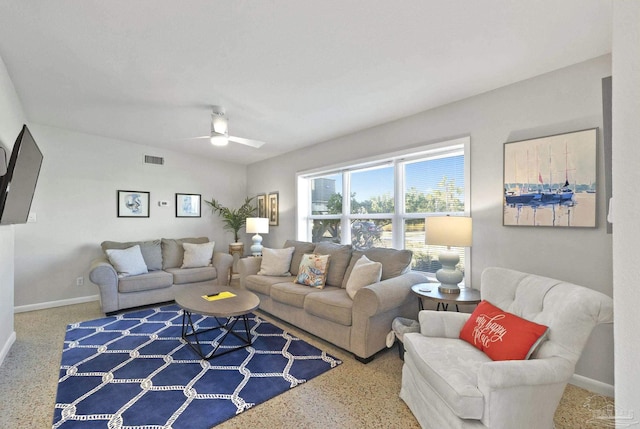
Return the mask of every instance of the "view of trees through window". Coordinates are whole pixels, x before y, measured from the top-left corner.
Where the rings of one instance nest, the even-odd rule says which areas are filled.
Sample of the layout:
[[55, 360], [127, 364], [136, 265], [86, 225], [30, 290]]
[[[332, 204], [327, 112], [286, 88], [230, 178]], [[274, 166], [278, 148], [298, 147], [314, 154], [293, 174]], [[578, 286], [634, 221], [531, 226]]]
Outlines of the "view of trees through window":
[[[313, 242], [328, 241], [338, 243], [351, 243], [355, 249], [367, 249], [371, 247], [384, 247], [405, 248], [413, 251], [412, 269], [434, 273], [440, 266], [437, 257], [443, 247], [425, 245], [425, 217], [433, 215], [465, 213], [464, 158], [462, 149], [444, 156], [412, 160], [399, 160], [380, 167], [353, 170], [323, 175], [309, 179], [311, 206], [311, 212], [308, 218], [311, 224], [311, 238]], [[461, 258], [460, 267], [464, 271], [464, 248], [459, 248]], [[404, 184], [400, 189], [401, 195], [396, 195], [397, 183]], [[346, 189], [350, 198], [344, 202], [343, 194]], [[343, 229], [343, 222], [347, 222], [348, 230]]]

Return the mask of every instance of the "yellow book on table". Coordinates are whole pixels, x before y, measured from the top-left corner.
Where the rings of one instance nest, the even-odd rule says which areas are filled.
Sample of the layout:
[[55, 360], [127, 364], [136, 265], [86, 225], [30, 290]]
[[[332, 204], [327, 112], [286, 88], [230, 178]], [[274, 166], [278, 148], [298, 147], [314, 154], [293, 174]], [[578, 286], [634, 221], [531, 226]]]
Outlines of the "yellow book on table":
[[202, 298], [208, 301], [214, 301], [229, 298], [237, 296], [231, 292], [226, 291], [215, 294], [205, 295], [202, 296]]

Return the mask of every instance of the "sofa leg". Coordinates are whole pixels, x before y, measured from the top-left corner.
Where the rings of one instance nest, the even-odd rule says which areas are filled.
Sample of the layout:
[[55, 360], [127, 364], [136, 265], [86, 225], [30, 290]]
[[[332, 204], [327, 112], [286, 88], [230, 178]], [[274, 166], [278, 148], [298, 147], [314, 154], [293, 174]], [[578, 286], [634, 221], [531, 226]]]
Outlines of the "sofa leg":
[[354, 354], [355, 359], [364, 364], [368, 364], [369, 363], [374, 359], [375, 355], [370, 356], [366, 358], [363, 358]]
[[404, 361], [404, 350], [403, 343], [399, 341], [397, 341], [397, 345], [399, 354], [399, 358]]

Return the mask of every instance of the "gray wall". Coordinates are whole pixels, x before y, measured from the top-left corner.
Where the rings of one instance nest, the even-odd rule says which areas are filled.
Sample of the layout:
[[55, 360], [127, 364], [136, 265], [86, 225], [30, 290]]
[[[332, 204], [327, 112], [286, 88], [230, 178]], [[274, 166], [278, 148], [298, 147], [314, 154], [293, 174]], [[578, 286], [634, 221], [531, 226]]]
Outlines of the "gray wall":
[[[91, 260], [101, 254], [100, 243], [105, 240], [124, 241], [193, 236], [207, 236], [216, 243], [216, 250], [228, 251], [228, 243], [233, 242], [233, 235], [224, 231], [219, 217], [212, 215], [209, 207], [203, 204], [201, 218], [175, 218], [175, 192], [201, 194], [204, 199], [216, 198], [229, 205], [238, 206], [244, 200], [246, 185], [246, 167], [229, 163], [214, 162], [173, 152], [35, 124], [29, 127], [45, 156], [31, 210], [37, 216], [37, 222], [15, 226], [15, 305], [27, 310], [37, 308], [40, 302], [49, 306], [57, 301], [63, 304], [75, 299], [81, 303], [83, 297], [95, 296], [98, 292], [97, 287], [89, 282], [88, 271]], [[117, 218], [116, 213], [116, 192], [120, 190], [150, 191], [150, 218]], [[165, 157], [165, 166], [143, 165], [143, 154]], [[169, 200], [169, 207], [158, 207], [158, 200]], [[76, 286], [76, 277], [84, 277], [84, 286]]]
[[[482, 270], [489, 266], [501, 266], [561, 279], [583, 285], [612, 296], [612, 237], [606, 233], [602, 131], [601, 78], [611, 75], [611, 57], [605, 56], [582, 63], [396, 121], [251, 165], [248, 171], [248, 195], [274, 191], [280, 191], [280, 226], [272, 227], [262, 243], [268, 247], [281, 247], [285, 240], [295, 236], [295, 176], [297, 172], [466, 135], [471, 135], [471, 209], [474, 220], [474, 233], [472, 253], [472, 285], [479, 285]], [[595, 229], [544, 229], [502, 226], [502, 173], [503, 143], [599, 126], [597, 225]], [[613, 386], [613, 336], [611, 324], [596, 328], [577, 367], [578, 374]]]
[[[0, 365], [8, 352], [15, 338], [13, 314], [14, 292], [14, 226], [0, 226]], [[26, 120], [23, 109], [12, 82], [8, 74], [2, 58], [0, 58], [0, 146], [4, 147], [8, 161], [14, 142]]]
[[640, 373], [637, 369], [640, 346], [638, 339], [638, 303], [640, 299], [640, 281], [638, 277], [638, 255], [636, 250], [640, 241], [640, 225], [637, 218], [640, 208], [640, 196], [636, 184], [639, 178], [638, 169], [640, 162], [640, 57], [640, 2], [634, 0], [626, 1], [614, 1], [613, 32], [613, 127], [613, 194], [614, 234], [613, 247], [614, 263], [613, 267], [615, 291], [614, 297], [615, 319], [616, 412], [620, 423], [638, 424], [640, 412]]

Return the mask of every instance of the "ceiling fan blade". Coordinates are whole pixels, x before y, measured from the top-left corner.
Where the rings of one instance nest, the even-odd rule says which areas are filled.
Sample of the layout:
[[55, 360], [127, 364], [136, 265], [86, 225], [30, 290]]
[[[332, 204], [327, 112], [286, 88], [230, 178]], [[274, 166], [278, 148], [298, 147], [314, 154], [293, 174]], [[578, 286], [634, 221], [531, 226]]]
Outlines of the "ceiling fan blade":
[[261, 147], [266, 143], [261, 141], [232, 136], [227, 137], [231, 141], [238, 143], [256, 148], [259, 148]]

